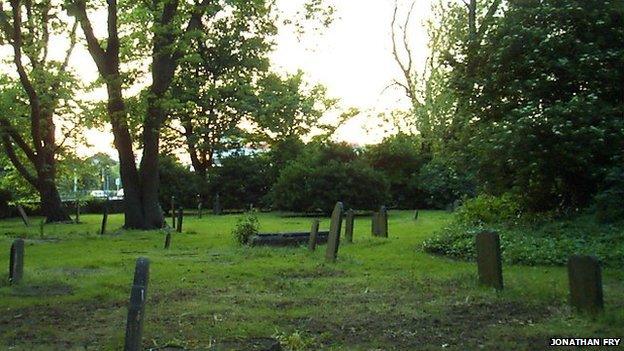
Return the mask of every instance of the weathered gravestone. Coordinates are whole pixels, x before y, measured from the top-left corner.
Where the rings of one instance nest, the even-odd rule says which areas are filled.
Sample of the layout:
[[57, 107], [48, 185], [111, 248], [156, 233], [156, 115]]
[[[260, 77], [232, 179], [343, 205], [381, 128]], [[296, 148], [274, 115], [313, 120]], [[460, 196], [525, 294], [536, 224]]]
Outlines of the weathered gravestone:
[[419, 210], [415, 210], [413, 217], [414, 220], [417, 220], [419, 215]]
[[183, 218], [183, 208], [181, 207], [180, 206], [178, 210], [177, 225], [177, 232], [180, 233], [182, 232]]
[[599, 312], [603, 309], [603, 294], [602, 287], [601, 270], [599, 262], [595, 257], [589, 256], [582, 256], [576, 255], [569, 258], [568, 263], [568, 271], [570, 295], [570, 304], [579, 311], [594, 313]]
[[166, 235], [165, 240], [164, 249], [168, 249], [170, 248], [171, 240], [171, 233], [168, 229]]
[[10, 252], [9, 273], [9, 283], [13, 285], [14, 284], [19, 284], [23, 276], [24, 254], [24, 239], [18, 239], [13, 242]]
[[17, 204], [17, 209], [23, 222], [25, 226], [29, 226], [29, 220], [27, 215], [24, 209], [21, 205]]
[[503, 290], [503, 281], [499, 234], [493, 232], [482, 232], [476, 235], [476, 247], [479, 282], [482, 285], [492, 287], [499, 290]]
[[202, 209], [203, 205], [201, 195], [198, 194], [197, 197], [198, 204], [197, 208], [198, 212], [198, 218], [201, 219], [202, 217]]
[[372, 236], [378, 236], [379, 230], [378, 228], [379, 214], [378, 212], [374, 212], [372, 213], [371, 222], [371, 230]]
[[137, 258], [133, 282], [130, 297], [127, 319], [124, 351], [137, 351], [142, 350], [142, 335], [145, 310], [145, 304], [147, 297], [147, 291], [149, 276], [149, 260], [146, 258]]
[[101, 226], [100, 234], [103, 235], [105, 234], [106, 230], [108, 214], [108, 203], [107, 201], [104, 205], [103, 211], [103, 215], [102, 219]]
[[386, 206], [381, 206], [378, 214], [377, 223], [377, 235], [381, 237], [388, 237], [388, 214]]
[[326, 261], [334, 262], [337, 258], [338, 251], [339, 247], [340, 236], [343, 216], [343, 206], [342, 202], [337, 202], [335, 206], [331, 216], [330, 227], [326, 250]]
[[172, 223], [171, 226], [172, 228], [176, 228], [176, 223], [175, 219], [176, 214], [175, 207], [175, 196], [171, 196], [171, 202], [170, 206], [171, 218]]
[[354, 222], [355, 214], [353, 210], [354, 209], [350, 209], [346, 211], [345, 222], [345, 239], [347, 243], [351, 243], [353, 242]]
[[312, 221], [312, 223], [309, 240], [308, 247], [310, 251], [315, 251], [315, 250], [317, 243], [317, 239], [319, 228], [319, 221], [320, 220], [316, 219]]
[[220, 197], [219, 193], [216, 193], [216, 194], [213, 201], [213, 214], [216, 215], [220, 215], [222, 212], [222, 210], [220, 202]]

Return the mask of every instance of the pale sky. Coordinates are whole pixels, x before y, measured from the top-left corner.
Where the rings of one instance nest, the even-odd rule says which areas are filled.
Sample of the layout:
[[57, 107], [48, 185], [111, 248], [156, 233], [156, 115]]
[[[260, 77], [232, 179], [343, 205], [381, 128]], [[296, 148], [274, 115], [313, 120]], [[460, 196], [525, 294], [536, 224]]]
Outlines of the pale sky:
[[[277, 49], [271, 56], [274, 72], [293, 73], [299, 69], [305, 71], [307, 81], [313, 84], [320, 83], [327, 87], [329, 96], [340, 99], [342, 108], [355, 107], [363, 112], [338, 129], [335, 139], [356, 144], [366, 144], [378, 142], [387, 134], [387, 127], [379, 127], [379, 121], [373, 117], [380, 112], [407, 107], [407, 101], [399, 89], [388, 89], [382, 92], [400, 72], [392, 57], [390, 26], [395, 0], [329, 0], [336, 8], [335, 19], [332, 25], [321, 33], [306, 34], [299, 40], [292, 30], [281, 30], [277, 38]], [[423, 68], [427, 49], [427, 39], [423, 23], [430, 11], [430, 0], [417, 0], [412, 17], [409, 40], [418, 66]], [[113, 148], [111, 131], [87, 130], [85, 135], [91, 147], [79, 147], [78, 154], [89, 155], [98, 152], [105, 152], [116, 158], [116, 152]], [[74, 50], [70, 64], [85, 81], [92, 81], [98, 76], [94, 63], [83, 45]], [[306, 0], [279, 0], [279, 8], [289, 12]], [[105, 16], [92, 17], [96, 30], [105, 28]], [[88, 95], [94, 99], [106, 99], [106, 94], [103, 88]], [[401, 10], [399, 18], [403, 18], [409, 0], [399, 0]], [[325, 117], [329, 122], [334, 116], [329, 115]], [[9, 51], [1, 50], [3, 58]]]

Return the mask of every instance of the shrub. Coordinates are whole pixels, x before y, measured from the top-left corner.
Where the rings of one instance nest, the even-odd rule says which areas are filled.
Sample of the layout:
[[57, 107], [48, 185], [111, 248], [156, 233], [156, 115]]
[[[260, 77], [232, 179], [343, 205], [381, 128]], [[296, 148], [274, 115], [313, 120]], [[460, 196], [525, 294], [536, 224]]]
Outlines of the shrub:
[[285, 167], [271, 191], [271, 197], [275, 206], [281, 210], [303, 212], [320, 210], [329, 213], [337, 201], [342, 201], [347, 208], [370, 209], [376, 208], [385, 202], [388, 192], [388, 186], [382, 173], [374, 170], [366, 163], [358, 159], [354, 150], [343, 144], [325, 144], [311, 148], [302, 156]]
[[598, 221], [605, 223], [615, 222], [624, 220], [624, 167], [620, 166], [612, 168], [610, 172], [606, 176], [604, 189], [598, 193], [595, 197], [596, 213], [596, 217]]
[[236, 154], [221, 159], [220, 166], [214, 167], [213, 171], [214, 177], [211, 178], [212, 191], [220, 194], [221, 207], [231, 209], [242, 209], [246, 208], [251, 204], [258, 206], [264, 205], [264, 197], [268, 194], [273, 180], [270, 167], [270, 159], [265, 154], [253, 155]]
[[448, 160], [435, 158], [422, 167], [417, 177], [413, 177], [411, 187], [421, 189], [428, 207], [436, 209], [442, 209], [456, 200], [466, 196], [470, 197], [475, 195], [474, 184], [469, 174], [457, 170], [455, 166]]
[[521, 211], [518, 198], [510, 194], [505, 194], [501, 196], [480, 195], [475, 198], [465, 201], [458, 211], [455, 218], [459, 222], [466, 225], [480, 226], [486, 224], [492, 224], [504, 222], [511, 222], [515, 221], [520, 217]]
[[544, 222], [538, 225], [528, 225], [524, 220], [516, 225], [501, 223], [484, 226], [472, 226], [456, 221], [423, 243], [423, 249], [427, 252], [465, 260], [474, 260], [476, 256], [475, 245], [475, 235], [484, 230], [493, 230], [498, 232], [500, 236], [503, 261], [510, 264], [539, 265], [564, 265], [570, 256], [576, 254], [585, 254], [597, 256], [603, 264], [611, 266], [621, 266], [624, 262], [624, 227], [611, 225], [603, 225], [593, 220], [592, 215], [583, 215], [572, 219]]
[[258, 233], [259, 227], [259, 222], [257, 217], [254, 211], [248, 211], [243, 217], [239, 218], [235, 227], [232, 231], [233, 239], [239, 244], [243, 245], [247, 244], [250, 237]]

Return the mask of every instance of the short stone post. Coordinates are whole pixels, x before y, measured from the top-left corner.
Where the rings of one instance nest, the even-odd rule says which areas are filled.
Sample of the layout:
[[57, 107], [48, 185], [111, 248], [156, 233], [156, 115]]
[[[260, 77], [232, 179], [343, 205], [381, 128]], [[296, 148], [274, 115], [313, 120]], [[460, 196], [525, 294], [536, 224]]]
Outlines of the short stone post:
[[183, 218], [183, 208], [180, 206], [178, 210], [177, 224], [177, 228], [176, 229], [178, 233], [180, 233], [182, 232]]
[[9, 276], [9, 283], [12, 285], [19, 284], [23, 276], [24, 254], [24, 239], [18, 239], [13, 242], [10, 251]]
[[419, 211], [417, 208], [414, 213], [413, 218], [415, 220], [417, 220], [419, 215]]
[[138, 258], [136, 264], [133, 283], [130, 296], [127, 319], [124, 351], [137, 351], [142, 350], [142, 335], [145, 310], [145, 304], [147, 297], [147, 292], [149, 276], [149, 260], [146, 258]]
[[570, 304], [579, 311], [592, 313], [596, 313], [603, 310], [603, 295], [601, 274], [601, 270], [599, 262], [595, 257], [575, 255], [569, 258], [567, 266], [568, 270], [570, 297]]
[[171, 240], [171, 234], [170, 230], [167, 230], [166, 236], [165, 239], [164, 249], [168, 249], [170, 248]]
[[198, 204], [197, 207], [198, 218], [201, 219], [202, 217], [202, 209], [203, 205], [201, 195], [198, 194], [197, 197]]
[[18, 204], [16, 207], [25, 226], [29, 227], [29, 220], [27, 215], [24, 209], [21, 205]]
[[498, 290], [503, 290], [503, 285], [502, 266], [499, 235], [494, 232], [482, 232], [476, 235], [476, 247], [479, 282], [482, 285], [492, 287]]
[[354, 223], [354, 219], [355, 215], [353, 209], [349, 209], [346, 213], [345, 220], [345, 239], [347, 243], [352, 243], [353, 241]]
[[220, 197], [219, 193], [216, 193], [214, 197], [213, 204], [213, 214], [216, 215], [221, 215], [222, 211], [222, 210], [220, 202]]
[[106, 230], [108, 214], [109, 209], [108, 208], [108, 201], [104, 203], [103, 214], [101, 226], [100, 234], [103, 235], [105, 234]]
[[378, 224], [378, 220], [379, 216], [378, 212], [374, 212], [372, 213], [371, 222], [371, 230], [372, 236], [377, 236], [379, 235]]
[[315, 218], [312, 222], [311, 230], [309, 239], [308, 248], [311, 251], [315, 251], [316, 245], [317, 245], [317, 241], [319, 226], [319, 220]]
[[176, 217], [175, 210], [175, 196], [171, 196], [170, 210], [171, 212], [171, 222], [172, 220], [171, 228], [176, 228], [176, 220], [175, 215]]
[[343, 216], [343, 206], [342, 202], [337, 202], [335, 206], [331, 216], [330, 227], [327, 244], [326, 251], [326, 260], [330, 262], [336, 261], [339, 247], [340, 236]]
[[388, 214], [386, 206], [381, 206], [378, 214], [377, 223], [377, 230], [378, 236], [387, 238], [388, 236]]

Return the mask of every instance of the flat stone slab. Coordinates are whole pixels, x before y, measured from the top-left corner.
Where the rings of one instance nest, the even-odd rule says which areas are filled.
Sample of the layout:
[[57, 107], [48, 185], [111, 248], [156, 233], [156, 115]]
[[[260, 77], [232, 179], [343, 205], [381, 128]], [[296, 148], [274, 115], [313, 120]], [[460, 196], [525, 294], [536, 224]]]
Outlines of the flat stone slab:
[[[310, 235], [310, 232], [291, 232], [289, 233], [261, 233], [250, 237], [248, 242], [250, 246], [296, 246], [308, 244]], [[326, 243], [328, 237], [329, 231], [318, 231], [316, 243], [319, 244]]]

